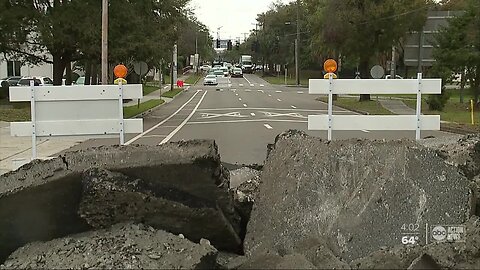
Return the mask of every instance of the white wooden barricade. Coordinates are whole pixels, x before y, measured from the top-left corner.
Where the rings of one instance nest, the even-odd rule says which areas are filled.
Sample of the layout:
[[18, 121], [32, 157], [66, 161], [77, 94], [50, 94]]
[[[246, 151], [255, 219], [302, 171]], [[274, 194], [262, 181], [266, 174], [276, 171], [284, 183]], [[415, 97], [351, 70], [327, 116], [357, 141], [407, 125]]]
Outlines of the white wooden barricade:
[[64, 136], [120, 135], [120, 144], [124, 145], [124, 133], [143, 133], [143, 119], [123, 119], [123, 99], [138, 99], [143, 97], [142, 86], [138, 84], [126, 85], [90, 85], [60, 86], [34, 86], [32, 81], [31, 87], [10, 87], [10, 102], [31, 101], [31, 122], [14, 122], [10, 123], [11, 136], [32, 136], [32, 158], [36, 160], [36, 137]]
[[[332, 140], [332, 130], [416, 130], [416, 139], [419, 140], [421, 130], [440, 130], [440, 115], [421, 115], [421, 94], [440, 94], [442, 81], [439, 79], [422, 79], [422, 74], [418, 73], [418, 79], [334, 79], [331, 73], [328, 79], [309, 79], [309, 94], [328, 94], [328, 115], [309, 115], [308, 120], [308, 130], [328, 130], [328, 140]], [[333, 94], [416, 94], [417, 100], [416, 111], [416, 115], [333, 115]]]

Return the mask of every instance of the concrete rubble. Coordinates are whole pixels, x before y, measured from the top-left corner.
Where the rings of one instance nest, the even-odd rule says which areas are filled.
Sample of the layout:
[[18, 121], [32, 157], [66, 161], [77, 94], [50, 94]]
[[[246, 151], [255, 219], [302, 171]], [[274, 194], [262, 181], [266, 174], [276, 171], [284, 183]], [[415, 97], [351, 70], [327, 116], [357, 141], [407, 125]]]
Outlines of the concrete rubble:
[[385, 246], [390, 247], [401, 244], [403, 224], [415, 224], [416, 234], [425, 235], [425, 224], [463, 224], [471, 213], [469, 180], [454, 167], [448, 164], [433, 150], [409, 141], [377, 141], [359, 140], [337, 141], [328, 142], [296, 131], [290, 131], [278, 136], [263, 169], [259, 193], [253, 208], [244, 244], [244, 251], [247, 256], [269, 252], [284, 254], [293, 254], [305, 238], [313, 238], [326, 244], [336, 256], [347, 262], [363, 257]]
[[[176, 233], [185, 229], [192, 241], [197, 241], [201, 238], [211, 237], [212, 244], [218, 248], [237, 252], [241, 249], [240, 228], [240, 218], [235, 209], [232, 195], [229, 191], [229, 173], [221, 165], [217, 147], [213, 141], [195, 140], [195, 141], [172, 143], [159, 146], [116, 146], [102, 147], [67, 153], [55, 159], [30, 163], [13, 172], [0, 176], [0, 263], [16, 249], [30, 242], [48, 240], [107, 226], [119, 221], [139, 221], [137, 216], [126, 217], [124, 213], [116, 212], [118, 216], [103, 211], [92, 211], [90, 201], [99, 200], [100, 194], [106, 194], [108, 190], [122, 187], [126, 197], [118, 196], [119, 192], [112, 193], [110, 197], [103, 197], [116, 204], [123, 199], [133, 196], [138, 200], [119, 206], [100, 205], [105, 210], [110, 208], [129, 209], [132, 215], [137, 210], [152, 214], [147, 219], [159, 229], [169, 222], [160, 220], [165, 219], [173, 222], [192, 219], [203, 220], [203, 224], [190, 224], [184, 221], [185, 228], [181, 228], [181, 224], [165, 226], [165, 230], [170, 229]], [[132, 180], [132, 185], [112, 182], [106, 171], [102, 179], [94, 177], [95, 168], [109, 171], [116, 177]], [[160, 204], [171, 207], [179, 207], [178, 211], [147, 211], [149, 207]], [[208, 234], [202, 227], [208, 218]], [[88, 179], [97, 181], [86, 185]]]
[[[267, 147], [267, 159], [263, 167], [254, 168], [245, 166], [229, 171], [222, 165], [215, 142], [201, 140], [173, 143], [157, 146], [103, 147], [68, 153], [56, 159], [28, 164], [16, 171], [0, 177], [0, 260], [1, 268], [202, 268], [237, 269], [480, 269], [480, 220], [478, 216], [480, 185], [480, 135], [427, 139], [417, 142], [405, 140], [389, 141], [352, 140], [329, 142], [292, 130], [278, 135], [274, 143]], [[465, 233], [460, 240], [436, 241], [432, 229], [438, 225], [459, 225]], [[402, 243], [403, 236], [414, 242]]]
[[217, 250], [208, 243], [195, 244], [184, 238], [140, 224], [118, 224], [108, 229], [88, 232], [46, 242], [38, 242], [30, 243], [14, 252], [0, 268], [1, 269], [103, 269], [210, 269], [216, 267]]

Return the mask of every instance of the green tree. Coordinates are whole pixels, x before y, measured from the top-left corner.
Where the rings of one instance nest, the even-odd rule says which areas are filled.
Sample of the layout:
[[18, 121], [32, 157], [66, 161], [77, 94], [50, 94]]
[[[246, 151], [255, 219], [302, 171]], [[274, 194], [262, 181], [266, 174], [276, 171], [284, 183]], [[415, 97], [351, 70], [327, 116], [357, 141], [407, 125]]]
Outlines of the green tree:
[[[366, 78], [369, 73], [370, 66], [376, 56], [387, 52], [403, 38], [408, 31], [420, 29], [425, 21], [428, 2], [424, 0], [349, 0], [342, 1], [328, 0], [304, 0], [308, 8], [309, 22], [313, 30], [311, 47], [318, 47], [320, 51], [315, 52], [317, 56], [326, 55], [333, 57], [337, 57], [341, 54], [349, 59], [356, 59], [362, 77]], [[360, 101], [370, 100], [370, 95], [361, 95]]]
[[435, 66], [439, 69], [444, 69], [448, 70], [450, 75], [454, 73], [463, 73], [465, 78], [473, 90], [475, 103], [479, 103], [480, 89], [480, 35], [479, 31], [480, 27], [480, 4], [475, 0], [467, 0], [467, 7], [464, 14], [450, 20], [448, 27], [441, 30], [436, 37], [436, 45], [433, 52], [434, 57], [436, 60]]

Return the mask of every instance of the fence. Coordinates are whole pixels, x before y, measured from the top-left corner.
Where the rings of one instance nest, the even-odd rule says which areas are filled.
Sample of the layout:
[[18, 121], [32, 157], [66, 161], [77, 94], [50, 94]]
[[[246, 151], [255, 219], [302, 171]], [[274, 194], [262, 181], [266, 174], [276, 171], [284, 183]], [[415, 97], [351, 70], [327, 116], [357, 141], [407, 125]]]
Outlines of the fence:
[[[421, 115], [421, 108], [422, 94], [441, 94], [441, 79], [422, 79], [422, 75], [420, 72], [417, 79], [334, 79], [331, 73], [328, 80], [322, 79], [313, 79], [309, 80], [309, 94], [328, 94], [328, 115], [310, 115], [308, 119], [308, 130], [328, 130], [328, 140], [332, 140], [332, 130], [384, 130], [388, 131], [397, 130], [416, 130], [416, 140], [421, 139], [421, 130], [440, 130], [440, 115]], [[333, 115], [333, 94], [416, 94], [416, 115]]]
[[143, 119], [123, 119], [123, 99], [143, 98], [142, 85], [120, 85], [60, 86], [34, 86], [32, 81], [31, 87], [12, 87], [10, 91], [10, 102], [29, 101], [31, 106], [31, 122], [14, 122], [10, 123], [11, 136], [32, 136], [32, 158], [36, 160], [36, 137], [71, 136], [106, 135], [118, 134], [120, 138], [120, 144], [124, 144], [124, 133], [143, 133]]

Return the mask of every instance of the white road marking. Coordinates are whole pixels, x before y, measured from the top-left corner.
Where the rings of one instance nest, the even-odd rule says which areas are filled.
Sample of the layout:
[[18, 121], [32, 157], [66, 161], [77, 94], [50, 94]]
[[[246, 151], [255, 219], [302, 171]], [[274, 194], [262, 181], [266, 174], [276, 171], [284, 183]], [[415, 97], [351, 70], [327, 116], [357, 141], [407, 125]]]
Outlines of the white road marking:
[[239, 101], [243, 101], [241, 100], [243, 99], [239, 98], [238, 97]]
[[251, 87], [254, 87], [254, 84], [250, 84]]
[[189, 116], [174, 130], [163, 140], [161, 141], [159, 145], [168, 142], [183, 126], [191, 119], [202, 102], [208, 91], [205, 91], [195, 108], [194, 108]]
[[168, 135], [147, 135], [142, 138], [164, 138]]
[[370, 131], [366, 130], [361, 130], [361, 131], [366, 133], [370, 133]]
[[260, 84], [260, 87], [264, 87], [265, 85], [264, 84]]
[[283, 101], [281, 99], [277, 99], [278, 103], [279, 102]]
[[294, 120], [274, 119], [247, 119], [245, 120], [231, 120], [211, 121], [195, 121], [187, 123], [187, 125], [204, 124], [209, 124], [228, 123], [237, 123], [256, 122], [267, 122], [265, 121], [272, 122], [281, 122], [300, 123], [308, 123], [308, 121], [300, 120]]
[[[254, 110], [273, 111], [290, 111], [305, 112], [309, 112], [316, 113], [314, 112], [320, 113], [324, 112], [325, 114], [328, 110], [308, 109], [301, 109], [281, 108], [249, 108], [249, 110]], [[244, 108], [213, 108], [209, 109], [207, 108], [205, 109], [198, 109], [198, 111], [213, 111], [232, 110], [241, 110]], [[342, 110], [335, 110], [332, 112], [339, 113], [346, 113], [351, 114], [351, 112]]]
[[176, 111], [168, 117], [159, 123], [155, 125], [149, 129], [141, 133], [125, 143], [125, 145], [129, 145], [147, 134], [160, 126], [169, 120], [181, 111], [188, 103], [192, 101], [195, 97], [201, 90], [198, 90], [193, 96]]
[[251, 86], [252, 84], [245, 76], [244, 78]]
[[299, 94], [303, 94], [305, 92], [301, 91], [296, 92]]
[[270, 94], [267, 96], [271, 97], [273, 95]]
[[238, 96], [238, 93], [234, 94], [237, 96]]
[[237, 89], [231, 89], [231, 91], [235, 92]]
[[262, 111], [263, 114], [268, 117], [283, 117], [283, 116], [299, 118], [307, 119], [309, 117], [305, 116], [304, 116], [298, 113], [280, 113], [268, 112], [264, 112]]
[[255, 113], [250, 113], [250, 115], [254, 117], [255, 115]]
[[250, 89], [246, 89], [245, 92], [251, 92], [251, 90]]
[[292, 105], [291, 107], [292, 109], [296, 109], [297, 107]]
[[225, 90], [221, 89], [219, 90], [222, 92]]
[[243, 104], [244, 107], [247, 107], [247, 104]]
[[273, 129], [270, 125], [266, 124], [263, 125], [268, 129]]
[[264, 90], [256, 90], [259, 92], [264, 93]]
[[201, 116], [204, 119], [209, 119], [221, 117], [231, 117], [244, 118], [249, 116], [242, 115], [238, 112], [232, 112], [230, 113], [221, 114], [209, 113], [202, 113]]
[[278, 90], [277, 89], [276, 93], [282, 93], [282, 91]]
[[243, 84], [239, 84], [240, 87], [243, 87], [245, 85]]

